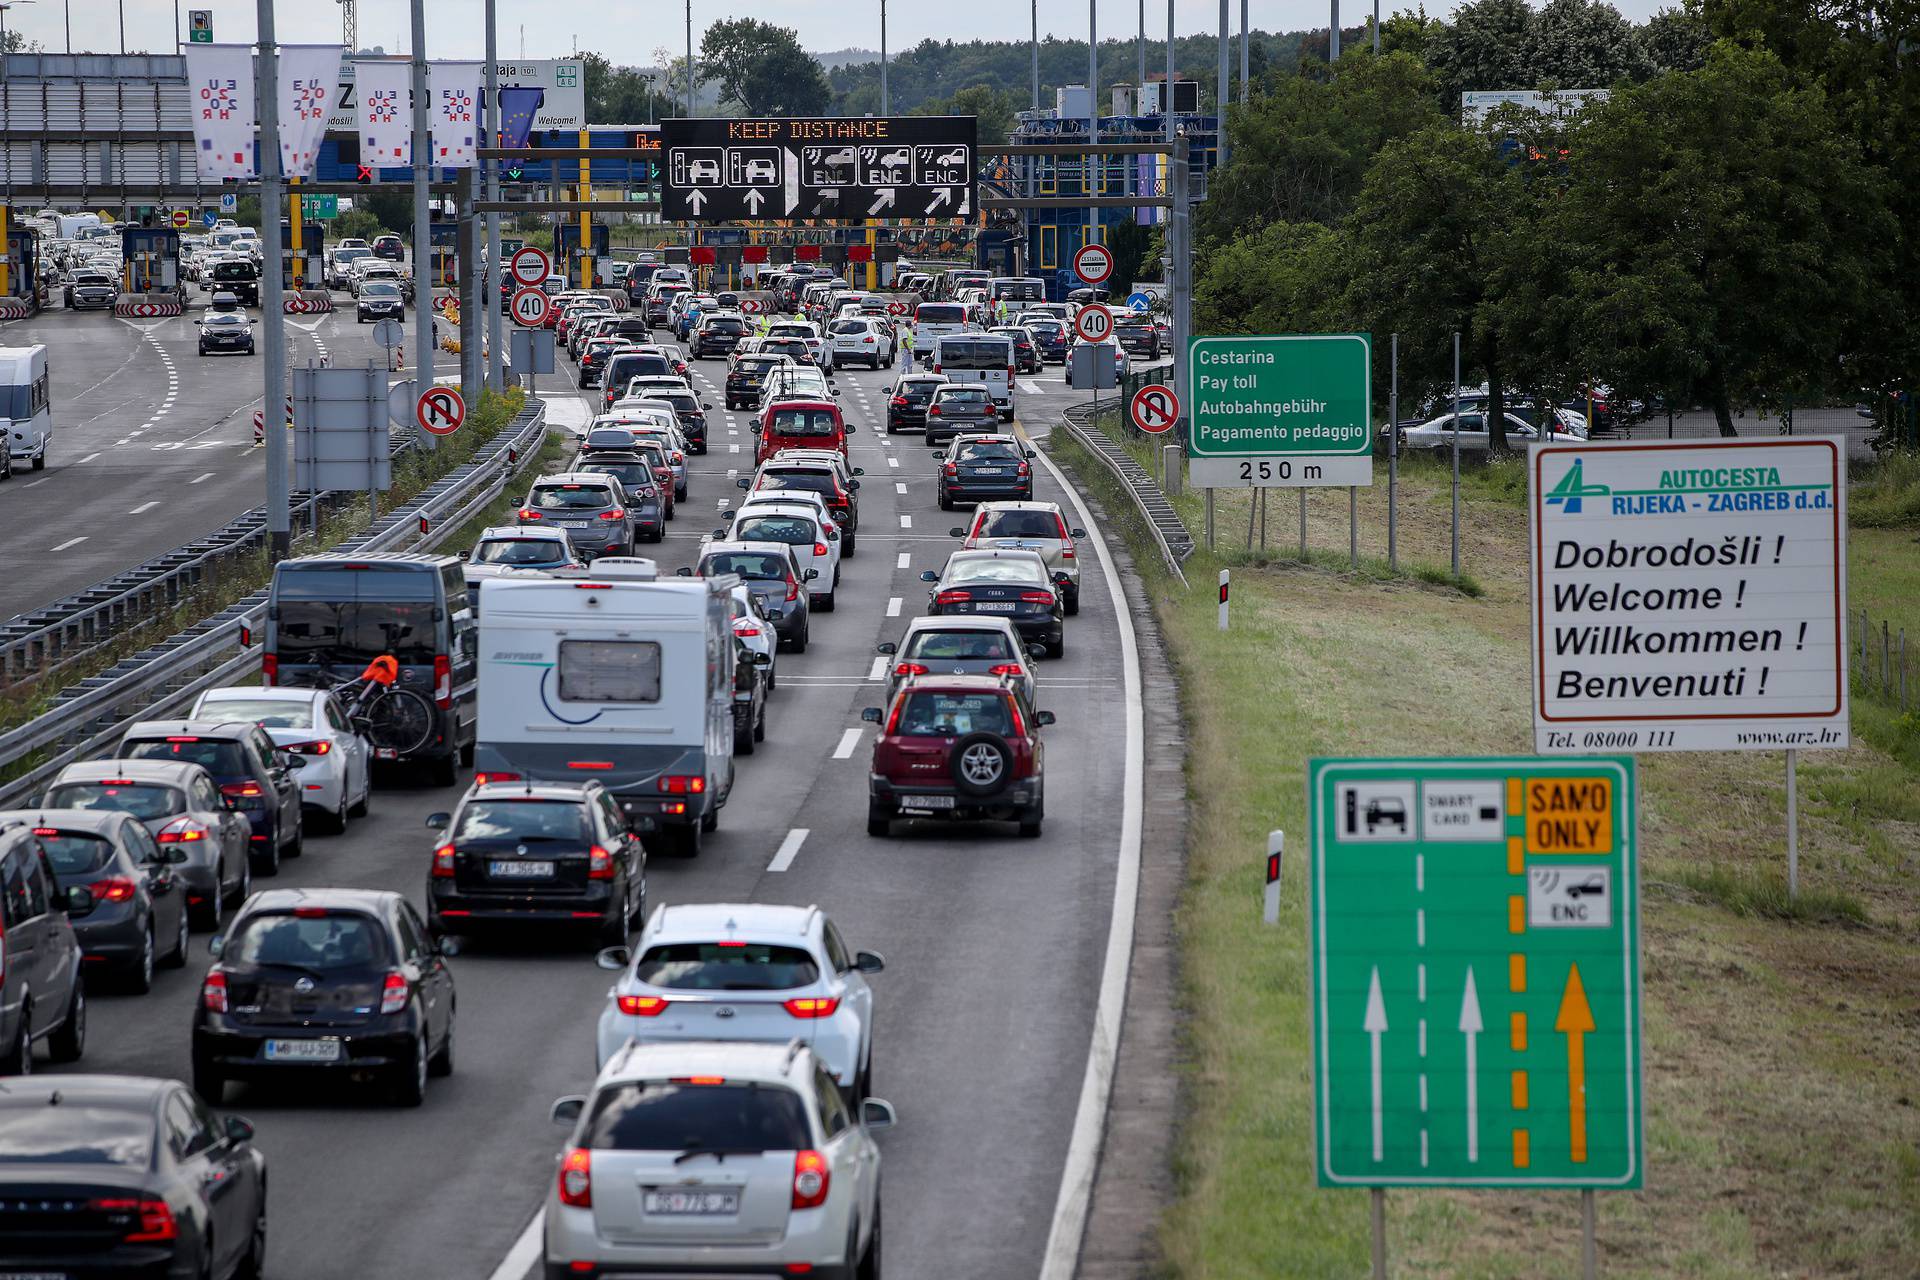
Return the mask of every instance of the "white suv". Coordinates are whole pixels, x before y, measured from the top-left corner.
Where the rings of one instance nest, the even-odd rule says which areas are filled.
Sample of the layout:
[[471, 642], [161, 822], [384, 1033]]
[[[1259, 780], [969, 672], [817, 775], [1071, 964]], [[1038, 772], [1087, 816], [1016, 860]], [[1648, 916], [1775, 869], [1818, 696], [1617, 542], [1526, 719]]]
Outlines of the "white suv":
[[597, 1032], [597, 1063], [604, 1066], [631, 1040], [647, 1043], [715, 1040], [781, 1043], [798, 1035], [824, 1063], [852, 1104], [870, 1092], [873, 1033], [873, 994], [865, 976], [883, 970], [884, 958], [870, 951], [849, 951], [837, 928], [819, 908], [747, 903], [664, 905], [651, 913], [635, 948], [613, 947], [599, 953], [601, 967], [625, 971], [610, 992]]
[[812, 1275], [878, 1280], [881, 1248], [880, 1154], [871, 1134], [896, 1122], [891, 1104], [870, 1098], [854, 1114], [810, 1049], [798, 1037], [783, 1045], [704, 1042], [628, 1046], [605, 1065], [590, 1095], [559, 1098], [550, 1109], [554, 1122], [573, 1124], [544, 1213], [544, 1273], [548, 1280], [651, 1274]]

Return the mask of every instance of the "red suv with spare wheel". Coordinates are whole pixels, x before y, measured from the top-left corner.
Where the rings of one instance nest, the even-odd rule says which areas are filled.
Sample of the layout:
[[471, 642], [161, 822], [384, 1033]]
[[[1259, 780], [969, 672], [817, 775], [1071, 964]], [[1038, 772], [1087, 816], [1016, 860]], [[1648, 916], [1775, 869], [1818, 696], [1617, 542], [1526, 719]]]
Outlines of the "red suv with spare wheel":
[[1039, 837], [1044, 814], [1043, 747], [1038, 730], [1055, 722], [1052, 712], [1033, 710], [1020, 684], [1002, 675], [916, 676], [900, 687], [888, 706], [866, 708], [862, 719], [879, 724], [870, 773], [869, 836], [889, 836], [894, 820], [926, 819], [1016, 821], [1022, 837]]

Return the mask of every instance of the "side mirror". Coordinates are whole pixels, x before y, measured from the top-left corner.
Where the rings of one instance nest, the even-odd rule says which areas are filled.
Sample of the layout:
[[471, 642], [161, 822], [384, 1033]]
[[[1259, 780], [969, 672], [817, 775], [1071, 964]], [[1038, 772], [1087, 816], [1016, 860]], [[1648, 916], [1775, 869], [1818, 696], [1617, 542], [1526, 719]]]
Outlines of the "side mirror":
[[209, 954], [217, 958], [223, 955], [225, 942], [224, 934], [216, 934], [208, 940], [208, 948]]
[[750, 425], [750, 433], [754, 435], [760, 435], [762, 432], [762, 428], [758, 423]]
[[717, 528], [711, 531], [711, 537], [718, 539], [725, 539], [727, 531], [725, 528]]
[[95, 904], [95, 896], [87, 886], [74, 886], [66, 890], [61, 900], [62, 909], [69, 915], [84, 915], [90, 913]]
[[895, 655], [898, 651], [898, 646], [896, 642], [886, 641], [876, 645], [875, 652], [879, 654], [890, 655]]
[[861, 716], [863, 722], [880, 724], [882, 712], [880, 707], [868, 707], [863, 709]]
[[249, 1143], [255, 1135], [255, 1128], [250, 1122], [240, 1116], [228, 1116], [224, 1123], [225, 1135], [228, 1141], [236, 1145], [243, 1145]]
[[176, 845], [168, 845], [162, 852], [161, 862], [166, 865], [181, 865], [190, 861], [190, 856], [187, 850]]
[[1029, 449], [1025, 451], [1025, 457], [1029, 459], [1037, 459], [1037, 451]]
[[966, 537], [966, 531], [964, 527], [952, 527], [949, 531], [951, 537]]
[[701, 401], [699, 406], [705, 411], [711, 411], [713, 407], [710, 402]]
[[1042, 710], [1035, 713], [1035, 723], [1040, 726], [1049, 726], [1056, 723], [1056, 717], [1052, 711]]
[[1082, 539], [1088, 536], [1086, 530], [1077, 527], [1070, 530], [1070, 536], [1078, 539]]
[[897, 1124], [897, 1114], [891, 1103], [881, 1099], [870, 1098], [863, 1100], [861, 1116], [863, 1125], [870, 1130], [881, 1130], [893, 1127]]
[[676, 576], [689, 577], [694, 576], [691, 567], [682, 567], [676, 570]]
[[[857, 433], [857, 427], [851, 424], [849, 424], [844, 427], [844, 433], [849, 436]], [[835, 393], [837, 396], [838, 392]]]
[[810, 568], [805, 571], [804, 578], [808, 581], [816, 580], [819, 576], [819, 570], [814, 568]]
[[865, 469], [861, 467], [853, 467], [851, 474], [856, 477], [865, 475]]
[[595, 962], [598, 967], [611, 971], [622, 971], [632, 962], [632, 953], [630, 948], [625, 946], [615, 946], [600, 950], [596, 955]]
[[939, 574], [931, 570], [926, 570], [921, 573], [920, 578], [923, 582], [936, 583], [939, 581]]
[[584, 1109], [586, 1097], [577, 1095], [559, 1098], [551, 1105], [549, 1115], [550, 1121], [556, 1124], [572, 1124], [577, 1122]]
[[854, 968], [861, 973], [877, 973], [883, 971], [885, 967], [884, 958], [879, 953], [862, 950], [855, 953]]
[[747, 477], [741, 477], [736, 480], [736, 486], [743, 490], [749, 490], [751, 487], [751, 480]]
[[435, 812], [428, 815], [425, 821], [425, 827], [438, 830], [447, 828], [450, 824], [450, 814], [446, 812]]
[[281, 758], [282, 767], [291, 771], [297, 771], [307, 768], [309, 762], [305, 756], [297, 754], [284, 754]]
[[858, 491], [861, 487], [861, 482], [857, 479], [849, 480], [849, 488], [853, 491]]

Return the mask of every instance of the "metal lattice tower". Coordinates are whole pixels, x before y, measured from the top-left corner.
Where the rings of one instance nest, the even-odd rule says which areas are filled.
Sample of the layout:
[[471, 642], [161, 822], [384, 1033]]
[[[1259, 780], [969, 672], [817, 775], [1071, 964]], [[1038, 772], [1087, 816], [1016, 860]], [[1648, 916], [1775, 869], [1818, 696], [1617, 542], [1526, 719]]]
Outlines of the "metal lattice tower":
[[356, 0], [337, 0], [342, 9], [343, 39], [346, 49], [352, 51], [358, 49], [357, 36]]

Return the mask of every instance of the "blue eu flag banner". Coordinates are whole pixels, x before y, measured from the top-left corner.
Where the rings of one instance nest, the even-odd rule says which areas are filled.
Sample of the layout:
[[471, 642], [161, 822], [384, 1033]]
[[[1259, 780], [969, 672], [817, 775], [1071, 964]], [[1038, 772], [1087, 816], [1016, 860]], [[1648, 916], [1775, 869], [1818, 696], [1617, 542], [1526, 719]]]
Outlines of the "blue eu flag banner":
[[501, 87], [499, 91], [502, 127], [502, 146], [506, 148], [520, 148], [526, 146], [538, 111], [544, 102], [544, 89], [536, 87]]

